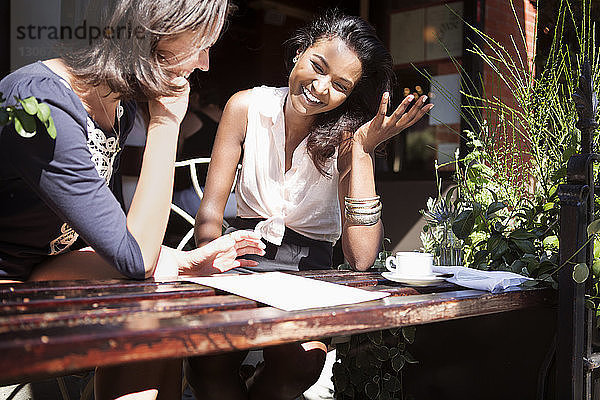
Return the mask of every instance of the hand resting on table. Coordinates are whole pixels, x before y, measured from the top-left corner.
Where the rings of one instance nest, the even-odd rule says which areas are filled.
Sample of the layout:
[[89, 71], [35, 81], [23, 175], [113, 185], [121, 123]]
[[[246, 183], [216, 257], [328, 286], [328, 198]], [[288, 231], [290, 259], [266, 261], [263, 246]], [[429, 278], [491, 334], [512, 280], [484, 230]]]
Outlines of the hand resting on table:
[[[261, 236], [253, 231], [240, 230], [220, 237], [199, 248], [188, 251], [180, 251], [163, 246], [158, 265], [154, 273], [154, 278], [161, 278], [180, 275], [207, 275], [224, 272], [233, 268], [256, 266], [258, 262], [236, 258], [249, 254], [264, 255], [266, 246], [261, 240]], [[173, 264], [173, 260], [179, 260]]]

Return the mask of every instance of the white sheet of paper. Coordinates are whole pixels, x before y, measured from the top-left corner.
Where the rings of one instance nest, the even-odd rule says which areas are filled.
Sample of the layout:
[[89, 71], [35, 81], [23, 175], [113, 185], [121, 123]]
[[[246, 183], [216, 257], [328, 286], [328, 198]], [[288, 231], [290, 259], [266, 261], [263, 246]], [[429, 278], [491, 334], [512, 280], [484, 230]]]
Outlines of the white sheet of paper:
[[361, 289], [322, 281], [279, 272], [268, 272], [264, 273], [243, 275], [225, 274], [207, 277], [187, 278], [185, 280], [215, 288], [269, 305], [287, 311], [291, 311], [351, 304], [380, 299], [390, 295], [389, 293], [368, 291]]

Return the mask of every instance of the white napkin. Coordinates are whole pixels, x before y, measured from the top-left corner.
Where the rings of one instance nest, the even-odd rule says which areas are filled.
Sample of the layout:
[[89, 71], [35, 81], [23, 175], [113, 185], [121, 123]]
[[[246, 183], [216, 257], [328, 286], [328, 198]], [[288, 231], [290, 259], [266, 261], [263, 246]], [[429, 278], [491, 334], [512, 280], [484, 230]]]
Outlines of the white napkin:
[[507, 289], [508, 287], [520, 285], [522, 282], [532, 279], [512, 272], [500, 271], [485, 271], [459, 266], [433, 266], [433, 272], [446, 274], [450, 273], [455, 274], [450, 278], [445, 279], [449, 282], [465, 287], [493, 292], [493, 293]]

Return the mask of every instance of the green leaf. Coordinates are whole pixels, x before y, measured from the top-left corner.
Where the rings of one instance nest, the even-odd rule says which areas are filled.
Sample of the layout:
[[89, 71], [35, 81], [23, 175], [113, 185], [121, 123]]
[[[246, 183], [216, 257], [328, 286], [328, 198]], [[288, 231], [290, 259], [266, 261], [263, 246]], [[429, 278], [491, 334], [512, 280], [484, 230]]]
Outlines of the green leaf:
[[540, 274], [539, 278], [541, 279], [541, 275], [546, 274], [553, 270], [557, 267], [557, 265], [550, 261], [544, 261], [540, 263], [540, 268], [538, 272], [539, 276]]
[[556, 207], [554, 202], [549, 202], [545, 204], [544, 203], [543, 209], [544, 211], [548, 211]]
[[538, 281], [534, 280], [527, 280], [522, 283], [521, 282], [521, 286], [526, 287], [534, 287], [538, 285]]
[[27, 98], [19, 101], [23, 107], [24, 111], [28, 114], [32, 116], [36, 115], [38, 112], [38, 102], [36, 98], [34, 97], [29, 97]]
[[592, 268], [593, 276], [598, 277], [600, 277], [600, 259], [594, 259], [592, 266]]
[[512, 240], [513, 243], [524, 253], [535, 253], [536, 250], [534, 245], [532, 241], [526, 240]]
[[0, 108], [0, 126], [2, 126], [6, 125], [9, 121], [10, 117], [8, 112], [3, 108]]
[[492, 234], [488, 240], [487, 249], [490, 253], [491, 259], [499, 259], [509, 248], [507, 243], [505, 239], [502, 235], [498, 234]]
[[395, 327], [397, 328], [392, 328], [388, 330], [393, 336], [398, 336], [400, 334], [401, 328]]
[[414, 364], [418, 363], [418, 362], [407, 350], [404, 354], [404, 357], [408, 363]]
[[378, 385], [372, 382], [368, 382], [365, 386], [365, 393], [369, 399], [375, 399], [378, 397], [379, 393], [380, 390]]
[[585, 307], [589, 309], [589, 310], [596, 311], [596, 306], [594, 302], [590, 299], [586, 299], [585, 302]]
[[33, 137], [36, 133], [36, 125], [34, 117], [28, 114], [24, 110], [17, 109], [14, 114], [15, 128], [16, 132], [23, 137], [28, 138]]
[[44, 103], [41, 103], [38, 105], [38, 109], [36, 114], [38, 118], [39, 118], [41, 122], [46, 123], [50, 117], [50, 109], [48, 105]]
[[[448, 189], [448, 190], [445, 197], [445, 204], [450, 207], [450, 206], [452, 203], [452, 197], [457, 190], [458, 190], [458, 186], [453, 186]], [[458, 197], [455, 202], [455, 205], [458, 200]]]
[[402, 385], [400, 381], [396, 376], [390, 375], [390, 378], [384, 382], [384, 388], [388, 391], [393, 393], [401, 390], [402, 389]]
[[483, 209], [483, 205], [480, 204], [476, 202], [472, 204], [474, 215], [475, 213], [475, 218], [476, 218], [482, 214]]
[[509, 267], [511, 271], [517, 273], [521, 273], [522, 269], [526, 264], [522, 261], [518, 259], [517, 259]]
[[580, 284], [586, 281], [589, 275], [589, 270], [588, 266], [584, 263], [577, 263], [573, 268], [573, 274], [572, 272], [573, 279], [576, 283]]
[[490, 204], [487, 210], [486, 215], [488, 218], [493, 214], [505, 208], [506, 206], [507, 205], [502, 202], [495, 202]]
[[452, 230], [459, 239], [465, 239], [472, 233], [475, 222], [476, 216], [474, 210], [465, 210], [460, 213], [457, 217], [452, 226]]
[[52, 139], [56, 139], [57, 132], [52, 117], [51, 117], [47, 120], [49, 121], [44, 122], [45, 127], [48, 134]]
[[404, 356], [400, 355], [395, 356], [397, 357], [392, 358], [391, 363], [391, 365], [394, 371], [398, 372], [399, 371], [404, 367], [405, 363], [406, 360], [405, 360]]
[[487, 262], [487, 259], [490, 254], [490, 252], [489, 251], [484, 249], [485, 250], [480, 250], [476, 252], [473, 258], [473, 262], [475, 265], [479, 265]]
[[566, 177], [567, 171], [567, 169], [565, 165], [554, 172], [551, 177], [551, 180], [554, 182], [558, 181]]
[[403, 336], [407, 342], [411, 344], [414, 343], [416, 331], [416, 327], [414, 326], [408, 326], [402, 328], [402, 332]]
[[390, 356], [390, 353], [388, 348], [384, 346], [373, 346], [372, 350], [376, 358], [380, 361], [384, 362], [388, 360]]
[[577, 150], [576, 146], [568, 146], [563, 153], [563, 162], [567, 163], [566, 162], [570, 159], [571, 155], [572, 157], [575, 153], [576, 155]]
[[367, 336], [372, 343], [377, 345], [381, 345], [383, 342], [382, 331], [372, 331], [374, 332], [369, 332], [368, 331]]
[[543, 239], [543, 245], [544, 249], [548, 250], [549, 249], [558, 249], [559, 247], [559, 240], [558, 236], [554, 235], [553, 236], [549, 236]]
[[526, 275], [534, 276], [535, 275], [537, 270], [540, 269], [541, 265], [537, 259], [533, 259], [528, 262], [527, 267], [522, 273]]
[[536, 235], [533, 233], [522, 229], [518, 229], [510, 233], [509, 236], [511, 239], [520, 240], [535, 239]]
[[597, 219], [593, 221], [588, 225], [587, 230], [588, 237], [593, 235], [596, 234], [600, 233], [600, 219]]

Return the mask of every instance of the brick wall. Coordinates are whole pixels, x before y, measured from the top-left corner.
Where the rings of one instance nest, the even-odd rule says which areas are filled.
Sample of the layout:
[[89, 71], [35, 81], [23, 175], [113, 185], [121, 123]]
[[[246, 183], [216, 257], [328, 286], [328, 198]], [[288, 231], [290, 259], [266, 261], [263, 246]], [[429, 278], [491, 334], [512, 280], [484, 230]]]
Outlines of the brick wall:
[[[522, 62], [526, 70], [531, 71], [535, 52], [535, 37], [536, 11], [529, 0], [513, 0], [514, 11], [509, 0], [485, 0], [485, 33], [501, 44], [519, 67]], [[528, 180], [527, 173], [528, 156], [526, 140], [515, 133], [513, 129], [505, 129], [506, 123], [501, 124], [501, 119], [512, 119], [510, 114], [497, 113], [490, 118], [490, 134], [495, 140], [497, 155], [511, 170], [519, 171], [514, 177], [518, 181]], [[498, 79], [497, 75], [490, 67], [484, 66], [484, 85], [487, 98], [493, 97], [499, 97], [503, 103], [511, 107], [517, 107], [513, 95], [514, 90]], [[525, 80], [523, 72], [520, 78]], [[487, 49], [487, 54], [493, 54]], [[506, 70], [502, 70], [506, 75]]]

